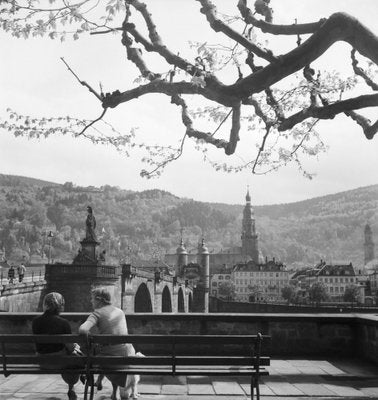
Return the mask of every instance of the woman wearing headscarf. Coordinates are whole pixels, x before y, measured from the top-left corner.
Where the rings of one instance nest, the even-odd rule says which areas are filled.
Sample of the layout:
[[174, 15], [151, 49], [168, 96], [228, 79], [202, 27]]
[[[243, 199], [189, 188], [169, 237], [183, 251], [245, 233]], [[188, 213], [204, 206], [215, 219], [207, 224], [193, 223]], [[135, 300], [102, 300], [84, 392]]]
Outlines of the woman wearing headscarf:
[[[79, 334], [89, 334], [92, 328], [97, 327], [99, 334], [127, 335], [128, 332], [126, 320], [124, 312], [119, 308], [112, 305], [111, 294], [106, 288], [95, 288], [91, 294], [91, 300], [94, 311], [89, 316], [85, 322], [79, 327]], [[135, 355], [135, 351], [132, 345], [124, 343], [126, 344], [106, 345], [101, 348], [100, 354], [105, 355], [123, 356], [125, 357]], [[125, 387], [127, 375], [126, 373], [122, 375], [114, 374], [104, 374], [111, 381], [113, 388], [112, 399], [116, 399], [117, 388], [120, 387], [121, 399], [124, 385]]]
[[[43, 300], [43, 314], [33, 319], [32, 324], [32, 328], [33, 334], [47, 334], [51, 335], [60, 334], [72, 334], [69, 322], [58, 314], [64, 310], [64, 298], [60, 293], [52, 292], [46, 295]], [[60, 355], [64, 355], [68, 353], [79, 353], [80, 349], [78, 345], [74, 343], [69, 343], [65, 344], [61, 343], [36, 343], [36, 350], [38, 354], [51, 356]], [[68, 385], [68, 400], [76, 400], [77, 396], [74, 390], [74, 385], [79, 381], [79, 374], [67, 373], [62, 373], [62, 378]], [[42, 368], [53, 368], [53, 360], [52, 363], [43, 364]]]

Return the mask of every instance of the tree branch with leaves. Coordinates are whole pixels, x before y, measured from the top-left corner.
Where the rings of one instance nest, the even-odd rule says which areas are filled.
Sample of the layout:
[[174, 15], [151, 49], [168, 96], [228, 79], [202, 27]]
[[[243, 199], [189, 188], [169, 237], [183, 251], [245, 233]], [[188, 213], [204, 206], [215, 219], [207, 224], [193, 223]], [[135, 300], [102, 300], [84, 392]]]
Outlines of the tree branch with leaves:
[[[327, 149], [315, 129], [320, 120], [331, 120], [340, 115], [348, 116], [351, 124], [356, 124], [366, 139], [372, 140], [378, 132], [378, 119], [371, 121], [369, 112], [378, 106], [377, 82], [378, 48], [378, 37], [353, 16], [340, 12], [310, 23], [279, 24], [273, 21], [274, 1], [266, 0], [235, 0], [235, 15], [231, 18], [221, 13], [222, 2], [207, 0], [191, 0], [198, 3], [198, 23], [205, 24], [219, 36], [220, 44], [209, 43], [206, 39], [201, 43], [192, 43], [193, 57], [186, 58], [166, 45], [150, 11], [151, 1], [121, 0], [68, 2], [61, 0], [52, 0], [42, 8], [36, 0], [15, 0], [11, 2], [1, 2], [0, 25], [3, 30], [18, 38], [45, 36], [63, 41], [71, 37], [75, 40], [84, 34], [109, 35], [109, 40], [116, 38], [125, 49], [128, 62], [135, 67], [136, 85], [124, 88], [121, 81], [117, 89], [107, 93], [98, 93], [93, 86], [73, 73], [73, 67], [66, 64], [78, 81], [95, 95], [103, 111], [96, 120], [88, 121], [73, 117], [56, 116], [42, 119], [22, 115], [22, 110], [9, 111], [9, 121], [2, 121], [0, 126], [16, 135], [32, 137], [71, 132], [76, 136], [80, 134], [97, 143], [109, 143], [128, 154], [132, 147], [145, 148], [149, 155], [143, 159], [152, 169], [142, 171], [143, 176], [159, 175], [164, 167], [182, 155], [186, 138], [194, 139], [207, 160], [217, 169], [236, 172], [248, 168], [254, 173], [266, 173], [294, 161], [306, 176], [311, 177], [302, 166], [301, 157], [314, 156]], [[159, 94], [167, 97], [180, 111], [183, 128], [181, 139], [177, 147], [146, 144], [137, 140], [135, 127], [125, 134], [110, 126], [110, 134], [105, 135], [99, 125], [109, 128], [104, 118], [107, 108], [120, 109], [133, 100], [140, 101], [149, 94]], [[336, 72], [315, 70], [311, 65], [323, 57], [328, 50], [339, 42], [347, 43], [351, 50], [349, 77], [342, 76]], [[211, 161], [208, 148], [221, 149], [226, 156], [237, 155], [246, 132], [256, 140], [256, 150], [251, 149], [249, 159], [236, 166]], [[281, 55], [264, 45], [276, 37], [297, 37], [296, 46]], [[218, 125], [215, 129], [207, 131], [197, 128], [197, 122], [207, 119]], [[149, 55], [160, 58], [159, 69]], [[169, 7], [180, 7], [170, 3], [161, 12], [169, 13]]]

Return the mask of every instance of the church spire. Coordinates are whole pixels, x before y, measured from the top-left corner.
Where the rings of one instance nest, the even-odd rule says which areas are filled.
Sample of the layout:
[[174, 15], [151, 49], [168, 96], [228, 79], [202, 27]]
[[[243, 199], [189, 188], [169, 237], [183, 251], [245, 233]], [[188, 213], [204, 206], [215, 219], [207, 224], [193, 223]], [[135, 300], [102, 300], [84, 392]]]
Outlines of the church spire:
[[246, 198], [246, 202], [249, 203], [251, 202], [251, 199], [249, 191], [249, 185], [247, 185], [247, 191]]
[[258, 262], [258, 237], [256, 233], [255, 227], [255, 223], [253, 210], [251, 204], [251, 198], [248, 185], [246, 197], [246, 204], [243, 211], [242, 229], [242, 233], [241, 237], [242, 241], [242, 246], [241, 250], [242, 254], [246, 255], [256, 262]]

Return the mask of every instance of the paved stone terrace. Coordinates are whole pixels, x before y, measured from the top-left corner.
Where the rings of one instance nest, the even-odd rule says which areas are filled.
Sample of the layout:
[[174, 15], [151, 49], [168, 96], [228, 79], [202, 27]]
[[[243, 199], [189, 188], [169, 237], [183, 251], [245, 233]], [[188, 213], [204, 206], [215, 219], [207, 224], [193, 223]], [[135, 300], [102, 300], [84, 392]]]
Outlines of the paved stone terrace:
[[[378, 367], [360, 360], [271, 360], [270, 377], [263, 377], [260, 386], [261, 400], [303, 400], [307, 399], [326, 400], [359, 400], [378, 399]], [[247, 378], [200, 377], [148, 377], [144, 376], [139, 384], [140, 400], [148, 399], [155, 400], [165, 399], [170, 400], [218, 400], [223, 399], [240, 400], [249, 398], [249, 382]], [[0, 377], [0, 400], [14, 400], [18, 399], [37, 400], [67, 400], [67, 386], [59, 376], [47, 375], [32, 375], [16, 376]], [[105, 380], [103, 390], [96, 393], [95, 400], [101, 400], [110, 399], [111, 387], [110, 383]], [[83, 385], [79, 382], [75, 388], [79, 399], [83, 398]]]

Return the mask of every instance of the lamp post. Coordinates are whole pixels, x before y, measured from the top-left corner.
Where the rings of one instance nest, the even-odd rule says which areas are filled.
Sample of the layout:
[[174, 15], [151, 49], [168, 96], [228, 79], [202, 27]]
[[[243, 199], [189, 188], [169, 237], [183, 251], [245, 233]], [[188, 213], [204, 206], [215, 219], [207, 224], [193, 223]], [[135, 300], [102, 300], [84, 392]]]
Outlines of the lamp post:
[[52, 232], [53, 231], [49, 231], [48, 236], [47, 234], [49, 246], [48, 257], [48, 264], [50, 264], [51, 260], [51, 253], [52, 239], [54, 236]]

